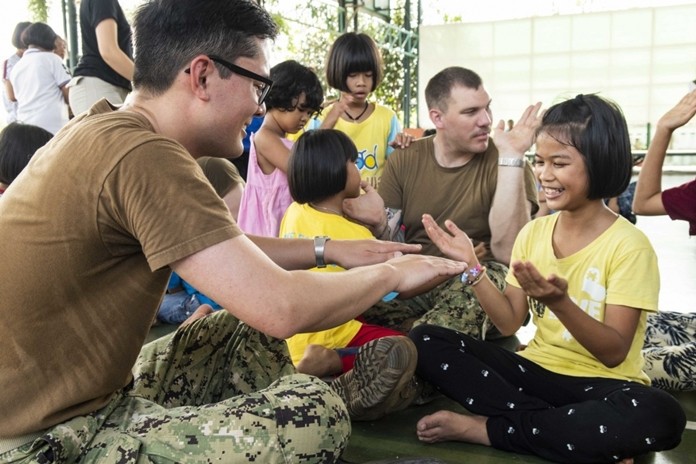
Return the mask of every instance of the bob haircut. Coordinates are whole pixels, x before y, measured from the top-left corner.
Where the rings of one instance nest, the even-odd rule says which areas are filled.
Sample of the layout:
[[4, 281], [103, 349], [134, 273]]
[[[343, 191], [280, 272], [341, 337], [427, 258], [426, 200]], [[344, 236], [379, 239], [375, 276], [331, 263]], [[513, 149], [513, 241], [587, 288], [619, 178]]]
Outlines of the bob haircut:
[[21, 34], [21, 40], [27, 47], [32, 46], [39, 47], [47, 51], [52, 51], [55, 47], [55, 43], [57, 35], [53, 29], [47, 24], [40, 22], [36, 22], [27, 27]]
[[374, 40], [365, 33], [348, 32], [338, 37], [330, 48], [326, 71], [327, 82], [331, 87], [348, 93], [347, 78], [351, 73], [372, 72], [373, 80], [371, 91], [374, 91], [383, 79], [383, 63], [381, 55]]
[[357, 148], [350, 138], [342, 132], [334, 129], [319, 129], [306, 132], [300, 136], [292, 148], [287, 171], [289, 188], [292, 198], [300, 204], [321, 201], [339, 193], [345, 189], [347, 180], [347, 173], [346, 164], [357, 160]]
[[575, 148], [582, 155], [588, 174], [588, 199], [599, 199], [615, 197], [625, 191], [631, 179], [633, 162], [630, 139], [626, 121], [620, 108], [616, 103], [593, 94], [580, 94], [574, 98], [551, 106], [544, 115], [540, 127], [536, 130], [536, 135], [543, 133], [555, 139], [561, 144]]
[[6, 185], [10, 185], [26, 166], [36, 151], [47, 143], [54, 135], [48, 131], [38, 126], [14, 122], [6, 126], [0, 133], [0, 182]]
[[293, 111], [296, 107], [300, 96], [303, 92], [306, 97], [305, 108], [317, 113], [321, 110], [324, 97], [320, 81], [316, 73], [309, 68], [293, 60], [289, 60], [279, 63], [270, 69], [270, 77], [273, 81], [273, 85], [270, 90], [265, 101], [267, 110], [276, 109], [283, 111]]
[[462, 67], [453, 66], [443, 69], [430, 79], [426, 86], [425, 93], [426, 104], [428, 109], [436, 108], [442, 111], [446, 111], [448, 106], [448, 101], [450, 97], [452, 89], [456, 86], [461, 86], [467, 88], [477, 90], [483, 83], [481, 77], [473, 71]]
[[26, 49], [26, 46], [22, 40], [22, 34], [26, 29], [26, 28], [33, 23], [26, 21], [28, 22], [21, 22], [16, 25], [12, 37], [12, 45], [17, 49]]

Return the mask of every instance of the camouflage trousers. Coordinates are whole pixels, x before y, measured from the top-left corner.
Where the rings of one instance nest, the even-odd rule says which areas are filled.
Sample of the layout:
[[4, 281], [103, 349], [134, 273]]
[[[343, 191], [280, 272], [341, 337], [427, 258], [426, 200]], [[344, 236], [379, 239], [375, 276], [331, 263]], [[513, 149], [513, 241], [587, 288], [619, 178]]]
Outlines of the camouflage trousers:
[[76, 417], [50, 429], [41, 437], [0, 457], [1, 462], [20, 463], [226, 463], [335, 463], [347, 444], [351, 429], [348, 413], [341, 399], [317, 378], [295, 373], [284, 341], [266, 336], [233, 318], [224, 310], [211, 315], [145, 346], [134, 368], [134, 382], [128, 387], [114, 394], [105, 407], [88, 415]]
[[[476, 297], [472, 289], [461, 282], [460, 276], [456, 276], [441, 284], [428, 292], [406, 300], [392, 300], [388, 302], [379, 302], [363, 314], [367, 322], [407, 332], [414, 326], [422, 324], [430, 324], [445, 327], [456, 330], [478, 339], [489, 338], [494, 338], [499, 335], [496, 328], [489, 323], [486, 315]], [[506, 287], [505, 277], [508, 271], [507, 267], [499, 263], [493, 261], [482, 263], [486, 268], [487, 275], [494, 284], [503, 292]]]

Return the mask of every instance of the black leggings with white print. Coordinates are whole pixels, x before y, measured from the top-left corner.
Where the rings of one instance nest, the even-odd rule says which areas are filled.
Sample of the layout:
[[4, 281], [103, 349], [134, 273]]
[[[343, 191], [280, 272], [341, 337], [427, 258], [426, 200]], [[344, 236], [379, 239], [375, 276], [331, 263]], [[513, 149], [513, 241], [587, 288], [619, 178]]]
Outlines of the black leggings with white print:
[[674, 448], [679, 444], [686, 422], [685, 414], [676, 400], [666, 392], [634, 382], [602, 378], [575, 377], [553, 373], [526, 359], [489, 342], [481, 341], [452, 330], [430, 325], [419, 325], [409, 333], [418, 350], [417, 374], [435, 386], [439, 391], [463, 405], [470, 412], [487, 417], [487, 431], [493, 447], [517, 453], [537, 455], [556, 462], [573, 463], [615, 462], [648, 452]]

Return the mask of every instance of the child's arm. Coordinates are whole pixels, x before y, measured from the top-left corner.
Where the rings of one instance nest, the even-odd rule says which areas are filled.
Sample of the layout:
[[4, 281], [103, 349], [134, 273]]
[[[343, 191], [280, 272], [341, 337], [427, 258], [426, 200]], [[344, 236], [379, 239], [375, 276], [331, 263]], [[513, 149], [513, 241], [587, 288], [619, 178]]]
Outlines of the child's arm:
[[667, 213], [662, 202], [662, 189], [661, 182], [663, 165], [669, 143], [674, 130], [686, 124], [696, 113], [696, 89], [684, 96], [678, 104], [661, 117], [658, 122], [654, 137], [650, 145], [645, 159], [642, 165], [636, 187], [633, 203], [633, 209], [636, 214], [647, 215], [662, 215]]
[[[508, 285], [504, 294], [490, 281], [484, 271], [480, 279], [476, 279], [471, 285], [476, 296], [487, 315], [502, 335], [512, 335], [521, 327], [528, 313], [528, 306], [525, 294], [521, 289]], [[434, 244], [449, 258], [468, 263], [468, 268], [464, 275], [479, 265], [476, 249], [466, 233], [462, 231], [450, 220], [445, 221], [448, 232], [439, 227], [430, 214], [424, 214], [422, 221], [427, 234]]]
[[512, 266], [513, 274], [527, 295], [537, 300], [549, 308], [558, 318], [577, 341], [595, 357], [607, 367], [612, 368], [624, 361], [630, 349], [638, 324], [640, 316], [640, 309], [616, 305], [606, 305], [604, 322], [596, 320], [576, 305], [570, 298], [567, 292], [567, 282], [563, 279], [554, 275], [544, 278], [530, 262], [514, 262]]
[[351, 97], [348, 95], [342, 95], [342, 99], [331, 102], [327, 102], [323, 105], [326, 109], [330, 104], [330, 110], [324, 114], [324, 118], [320, 126], [321, 129], [332, 129], [336, 124], [341, 116], [348, 108], [348, 101]]
[[255, 134], [254, 141], [258, 163], [263, 173], [267, 175], [273, 172], [275, 168], [287, 173], [290, 151], [283, 142], [281, 138], [269, 130], [265, 130], [262, 128]]

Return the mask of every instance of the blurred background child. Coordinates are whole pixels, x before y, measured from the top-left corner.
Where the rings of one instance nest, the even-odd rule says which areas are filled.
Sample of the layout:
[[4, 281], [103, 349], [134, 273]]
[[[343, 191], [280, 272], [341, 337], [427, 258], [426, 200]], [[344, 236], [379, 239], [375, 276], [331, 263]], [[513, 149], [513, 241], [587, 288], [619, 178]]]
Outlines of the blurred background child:
[[286, 172], [291, 148], [293, 142], [286, 138], [286, 134], [294, 134], [301, 130], [309, 120], [312, 114], [320, 110], [323, 99], [323, 92], [319, 79], [312, 70], [290, 59], [271, 68], [270, 75], [273, 84], [265, 101], [267, 112], [258, 131], [250, 137], [249, 160], [246, 176], [246, 186], [240, 206], [238, 224], [245, 233], [256, 235], [277, 237], [281, 220], [285, 211], [292, 201], [289, 191]]

